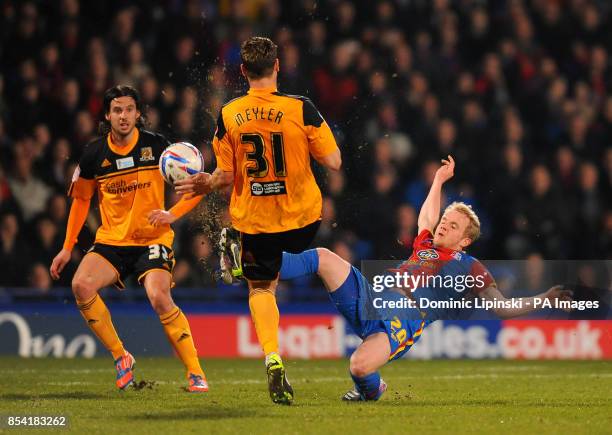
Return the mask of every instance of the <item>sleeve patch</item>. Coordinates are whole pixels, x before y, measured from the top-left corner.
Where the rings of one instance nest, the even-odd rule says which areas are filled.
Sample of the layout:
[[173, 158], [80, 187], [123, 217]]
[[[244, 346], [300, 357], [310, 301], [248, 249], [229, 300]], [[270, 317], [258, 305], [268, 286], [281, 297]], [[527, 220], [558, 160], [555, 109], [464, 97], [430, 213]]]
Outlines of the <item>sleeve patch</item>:
[[78, 175], [76, 170], [73, 176], [73, 182], [76, 181], [74, 177], [76, 173], [76, 178], [93, 179], [95, 176], [97, 171], [96, 160], [99, 153], [100, 146], [99, 145], [99, 141], [95, 141], [89, 143], [85, 148], [79, 162], [78, 167]]
[[77, 181], [80, 175], [80, 166], [77, 166], [74, 171], [72, 177], [71, 182], [73, 183]]
[[217, 122], [217, 126], [216, 128], [215, 135], [217, 139], [222, 140], [226, 133], [226, 128], [224, 124], [223, 115], [222, 117], [222, 112], [220, 112]]
[[303, 120], [304, 126], [309, 126], [320, 127], [324, 121], [323, 117], [314, 105], [310, 99], [304, 97], [303, 102]]

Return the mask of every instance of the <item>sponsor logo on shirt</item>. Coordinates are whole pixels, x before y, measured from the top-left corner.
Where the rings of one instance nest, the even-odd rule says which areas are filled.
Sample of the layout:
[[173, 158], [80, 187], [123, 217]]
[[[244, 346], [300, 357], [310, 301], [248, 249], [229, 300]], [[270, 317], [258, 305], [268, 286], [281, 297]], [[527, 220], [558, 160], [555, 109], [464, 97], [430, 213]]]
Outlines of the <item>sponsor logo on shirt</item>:
[[134, 161], [132, 156], [124, 158], [118, 159], [116, 161], [117, 169], [120, 170], [132, 167], [134, 167]]
[[283, 195], [287, 193], [286, 186], [284, 181], [275, 181], [273, 182], [261, 182], [263, 183], [255, 182], [251, 182], [251, 191], [252, 195], [257, 196], [262, 196]]
[[121, 194], [133, 192], [137, 190], [145, 189], [151, 187], [151, 181], [140, 183], [134, 182], [129, 184], [124, 180], [119, 181], [112, 181], [106, 184], [104, 189], [107, 193], [114, 194]]
[[439, 258], [439, 254], [433, 249], [429, 249], [425, 250], [421, 250], [417, 252], [417, 256], [422, 260], [426, 260], [437, 259]]
[[141, 162], [154, 160], [153, 152], [151, 147], [144, 147], [139, 151], [141, 151], [140, 160]]

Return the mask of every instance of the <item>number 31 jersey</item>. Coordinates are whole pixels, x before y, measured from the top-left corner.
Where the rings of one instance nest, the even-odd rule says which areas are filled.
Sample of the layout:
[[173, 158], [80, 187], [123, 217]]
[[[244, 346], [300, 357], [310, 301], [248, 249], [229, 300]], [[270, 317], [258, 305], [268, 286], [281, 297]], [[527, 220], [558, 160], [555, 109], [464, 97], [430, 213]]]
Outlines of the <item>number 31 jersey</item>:
[[318, 160], [332, 153], [338, 148], [328, 125], [310, 100], [306, 97], [283, 94], [272, 88], [264, 89], [250, 89], [246, 95], [235, 99], [224, 105], [218, 119], [213, 145], [219, 169], [234, 173], [234, 186], [231, 199], [230, 210], [233, 226], [239, 231], [250, 234], [283, 232], [303, 227], [321, 219], [322, 197], [311, 169], [310, 154]]

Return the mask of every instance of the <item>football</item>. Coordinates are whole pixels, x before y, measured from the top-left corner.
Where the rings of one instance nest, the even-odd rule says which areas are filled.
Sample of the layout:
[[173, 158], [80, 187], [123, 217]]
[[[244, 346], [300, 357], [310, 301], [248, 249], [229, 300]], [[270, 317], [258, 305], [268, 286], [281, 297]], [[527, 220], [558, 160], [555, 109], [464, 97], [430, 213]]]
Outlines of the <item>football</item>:
[[179, 142], [169, 145], [163, 152], [160, 157], [159, 164], [159, 169], [165, 181], [173, 185], [175, 181], [180, 180], [204, 170], [204, 161], [201, 153], [196, 147], [189, 143], [185, 142]]

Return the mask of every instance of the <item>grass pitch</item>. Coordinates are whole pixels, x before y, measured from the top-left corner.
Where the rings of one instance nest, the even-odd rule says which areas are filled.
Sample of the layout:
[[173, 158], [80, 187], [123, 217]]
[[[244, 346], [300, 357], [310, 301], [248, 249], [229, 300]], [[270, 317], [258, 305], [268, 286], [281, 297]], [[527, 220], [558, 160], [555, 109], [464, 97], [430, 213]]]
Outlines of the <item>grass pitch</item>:
[[[208, 394], [190, 394], [184, 391], [186, 383], [180, 362], [171, 358], [137, 358], [136, 379], [150, 381], [143, 389], [120, 392], [114, 386], [114, 370], [111, 358], [89, 360], [0, 358], [0, 415], [64, 415], [69, 417], [69, 428], [55, 430], [85, 433], [263, 433], [278, 435], [292, 433], [450, 433], [612, 433], [612, 362], [458, 361], [396, 361], [381, 371], [390, 388], [380, 402], [372, 403], [343, 403], [338, 399], [351, 385], [347, 371], [348, 361], [288, 361], [288, 374], [296, 392], [296, 401], [291, 407], [274, 405], [268, 397], [263, 362], [258, 360], [206, 360], [205, 366], [211, 389]], [[25, 432], [21, 429], [0, 429], [4, 433]]]

